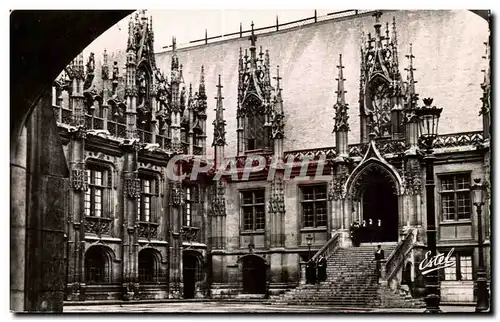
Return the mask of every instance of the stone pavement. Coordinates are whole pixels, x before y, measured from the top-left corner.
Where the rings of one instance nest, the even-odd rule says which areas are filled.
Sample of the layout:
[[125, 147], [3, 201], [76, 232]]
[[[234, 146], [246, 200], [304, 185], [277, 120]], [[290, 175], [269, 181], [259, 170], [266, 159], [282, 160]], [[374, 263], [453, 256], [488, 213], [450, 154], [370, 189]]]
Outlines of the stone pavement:
[[[180, 301], [176, 302], [170, 301], [168, 302], [121, 304], [87, 305], [65, 305], [63, 311], [65, 313], [380, 313], [422, 313], [423, 309], [379, 309], [349, 308], [336, 307], [320, 305], [301, 306], [297, 305], [270, 305], [263, 303], [254, 302], [250, 303], [240, 302], [209, 301], [197, 302], [190, 302]], [[441, 306], [442, 312], [457, 313], [474, 312], [474, 306]]]

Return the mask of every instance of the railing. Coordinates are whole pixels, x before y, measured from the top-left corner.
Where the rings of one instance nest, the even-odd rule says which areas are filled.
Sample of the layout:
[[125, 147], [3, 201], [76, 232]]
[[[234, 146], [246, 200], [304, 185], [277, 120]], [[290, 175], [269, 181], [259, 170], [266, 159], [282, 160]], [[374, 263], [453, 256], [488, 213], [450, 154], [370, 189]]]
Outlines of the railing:
[[69, 109], [61, 108], [62, 113], [61, 122], [65, 124], [72, 124], [72, 111]]
[[241, 168], [245, 166], [247, 161], [247, 158], [253, 158], [252, 163], [252, 167], [255, 166], [259, 166], [259, 161], [256, 157], [264, 157], [266, 160], [266, 165], [270, 165], [272, 160], [272, 154], [268, 153], [261, 153], [263, 154], [251, 155], [244, 155], [238, 156], [235, 158], [237, 168]]
[[[434, 148], [443, 148], [463, 146], [475, 146], [484, 143], [484, 138], [481, 131], [476, 131], [472, 132], [467, 132], [441, 135], [437, 137], [434, 143]], [[310, 157], [314, 160], [318, 160], [322, 155], [326, 155], [326, 159], [333, 159], [336, 155], [336, 147], [324, 147], [326, 148], [321, 148], [297, 150], [288, 151], [284, 152], [285, 161], [292, 155], [295, 161], [299, 161], [306, 157]], [[404, 138], [397, 140], [377, 140], [376, 144], [382, 155], [389, 154], [399, 154], [404, 152], [408, 147]], [[368, 148], [368, 143], [358, 143], [356, 144], [349, 145], [349, 157], [363, 157]]]
[[433, 146], [435, 148], [453, 147], [473, 145], [478, 145], [484, 143], [484, 139], [482, 131], [476, 131], [472, 132], [467, 132], [439, 135], [435, 140]]
[[[254, 34], [258, 35], [281, 30], [285, 30], [303, 26], [310, 25], [315, 23], [329, 20], [333, 20], [350, 16], [354, 16], [372, 11], [374, 10], [356, 10], [352, 9], [350, 10], [345, 10], [326, 14], [328, 15], [318, 16], [317, 15], [316, 9], [313, 16], [302, 19], [279, 24], [279, 17], [276, 17], [276, 24], [258, 28], [254, 28]], [[205, 29], [205, 37], [203, 38], [190, 41], [184, 44], [177, 44], [177, 48], [184, 48], [221, 41], [246, 37], [251, 35], [251, 29], [245, 30], [242, 29], [241, 23], [239, 31], [226, 34], [208, 37], [208, 31]], [[165, 46], [162, 48], [171, 48], [171, 45]]]
[[334, 253], [339, 246], [340, 234], [341, 233], [337, 232], [325, 243], [325, 245], [320, 249], [316, 252], [316, 254], [308, 261], [315, 262], [318, 260], [321, 255], [325, 258], [327, 258]]
[[143, 143], [151, 143], [152, 141], [153, 134], [154, 133], [143, 130], [137, 130], [139, 137], [140, 141]]
[[293, 161], [300, 161], [304, 159], [304, 157], [308, 157], [312, 160], [316, 160], [320, 159], [323, 154], [328, 159], [332, 159], [336, 157], [336, 151], [335, 147], [329, 147], [325, 148], [310, 149], [290, 151], [284, 153], [285, 162], [289, 157], [293, 157]]
[[160, 149], [166, 150], [170, 150], [171, 148], [171, 142], [170, 138], [167, 137], [162, 135], [156, 135], [156, 143], [159, 145]]
[[110, 134], [115, 137], [126, 138], [126, 125], [121, 123], [116, 122], [111, 120], [108, 120], [108, 126], [107, 128]]
[[404, 239], [400, 242], [398, 244], [396, 248], [393, 252], [387, 259], [385, 265], [385, 279], [388, 283], [392, 280], [404, 262], [404, 260], [413, 247], [414, 229], [410, 229], [407, 233]]

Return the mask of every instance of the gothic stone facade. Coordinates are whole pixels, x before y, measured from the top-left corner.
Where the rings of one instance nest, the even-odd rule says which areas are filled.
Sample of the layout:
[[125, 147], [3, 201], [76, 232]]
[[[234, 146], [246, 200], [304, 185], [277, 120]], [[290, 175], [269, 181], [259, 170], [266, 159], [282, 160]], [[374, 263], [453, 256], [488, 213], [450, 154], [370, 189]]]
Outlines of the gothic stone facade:
[[[483, 28], [481, 35], [488, 39], [488, 26], [479, 24], [471, 12], [410, 12], [368, 13], [256, 36], [252, 25], [251, 37], [178, 50], [173, 39], [173, 50], [154, 55], [152, 22], [142, 11], [130, 20], [124, 75], [119, 74], [119, 62], [110, 63], [106, 52], [100, 62], [91, 54], [85, 69], [82, 55], [76, 58], [53, 84], [52, 102], [70, 171], [66, 226], [67, 300], [230, 297], [243, 293], [268, 295], [298, 286], [303, 277], [302, 264], [333, 238], [339, 238], [342, 246], [350, 247], [349, 228], [355, 221], [380, 226], [380, 233], [362, 237], [367, 242], [398, 244], [396, 284], [408, 283], [417, 294], [423, 294], [423, 279], [417, 268], [426, 250], [425, 171], [419, 143], [415, 110], [425, 105], [444, 106], [440, 134], [434, 143], [438, 248], [441, 253], [455, 247], [456, 267], [442, 271], [441, 293], [445, 302], [473, 301], [473, 280], [478, 261], [477, 214], [472, 204], [470, 186], [476, 177], [489, 184], [489, 69], [479, 53], [468, 54], [446, 48], [435, 57], [429, 50], [418, 63], [427, 38], [418, 38], [424, 33], [441, 46], [451, 46], [451, 38], [441, 39], [440, 32], [431, 33], [445, 21], [459, 26], [463, 18]], [[189, 173], [196, 164], [195, 155], [214, 160], [214, 169], [193, 179], [170, 176], [169, 161], [176, 157], [174, 173]], [[256, 155], [263, 156], [267, 164], [245, 178], [244, 166]], [[489, 206], [482, 211], [486, 245], [489, 250]], [[444, 54], [465, 60], [446, 65], [444, 71], [433, 71], [430, 67], [451, 59]], [[482, 65], [486, 72], [483, 83], [471, 84], [480, 72], [469, 67]], [[207, 91], [216, 94], [215, 115], [208, 108]], [[476, 40], [477, 35], [456, 33], [461, 42]], [[273, 160], [288, 162], [289, 168], [277, 167]], [[186, 85], [184, 77], [194, 79], [198, 86]], [[455, 65], [467, 64], [467, 79], [461, 73], [466, 73]], [[236, 168], [226, 166], [229, 159], [235, 160]], [[455, 114], [470, 115], [470, 123]], [[222, 168], [221, 180], [212, 180]], [[207, 137], [214, 149], [206, 149]], [[270, 47], [264, 51], [258, 41]], [[314, 55], [304, 60], [304, 52]], [[214, 123], [206, 125], [207, 115]], [[418, 95], [435, 98], [421, 100]]]

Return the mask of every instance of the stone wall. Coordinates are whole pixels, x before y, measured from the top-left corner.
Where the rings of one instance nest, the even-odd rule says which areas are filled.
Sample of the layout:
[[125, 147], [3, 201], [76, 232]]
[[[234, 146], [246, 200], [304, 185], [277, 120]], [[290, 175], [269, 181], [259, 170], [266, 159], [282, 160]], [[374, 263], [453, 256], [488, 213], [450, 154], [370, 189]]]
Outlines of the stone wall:
[[[343, 55], [344, 75], [351, 128], [349, 143], [359, 143], [359, 89], [361, 32], [374, 34], [374, 19], [369, 13], [358, 16], [343, 18], [257, 36], [257, 45], [269, 50], [272, 76], [276, 74], [276, 65], [280, 66], [282, 81], [285, 116], [285, 132], [284, 151], [290, 150], [334, 146], [333, 124], [337, 69], [339, 53]], [[488, 25], [485, 20], [469, 11], [429, 11], [389, 11], [382, 14], [383, 32], [387, 21], [391, 24], [394, 16], [397, 22], [399, 59], [401, 75], [406, 79], [407, 58], [411, 42], [413, 47], [415, 74], [417, 90], [421, 98], [432, 97], [435, 104], [443, 108], [439, 133], [449, 133], [480, 130], [482, 126], [479, 112], [482, 92], [480, 87], [483, 77], [481, 70], [485, 67], [483, 42], [488, 41]], [[209, 107], [207, 111], [207, 143], [212, 142], [216, 87], [217, 75], [221, 73], [222, 79], [227, 137], [226, 155], [236, 155], [236, 109], [238, 78], [238, 64], [239, 48], [249, 48], [250, 42], [246, 38], [217, 42], [178, 50], [179, 61], [183, 66], [183, 72], [186, 85], [199, 83], [201, 65], [205, 65], [205, 76]], [[156, 54], [157, 65], [168, 75], [170, 71], [171, 51]], [[214, 150], [208, 148], [209, 154]]]

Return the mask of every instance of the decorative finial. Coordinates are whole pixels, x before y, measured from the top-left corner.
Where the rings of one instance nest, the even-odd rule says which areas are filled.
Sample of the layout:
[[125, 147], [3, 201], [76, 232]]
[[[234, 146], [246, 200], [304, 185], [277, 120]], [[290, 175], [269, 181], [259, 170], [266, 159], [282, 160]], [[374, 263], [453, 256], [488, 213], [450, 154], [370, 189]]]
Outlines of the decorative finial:
[[277, 90], [280, 91], [281, 91], [280, 82], [280, 81], [282, 78], [280, 77], [279, 70], [279, 65], [277, 65], [277, 76], [272, 78], [276, 79], [277, 83]]
[[212, 146], [222, 146], [226, 145], [225, 134], [225, 127], [226, 123], [223, 116], [223, 105], [222, 101], [224, 98], [222, 95], [222, 90], [223, 86], [221, 84], [221, 76], [219, 73], [218, 78], [218, 85], [216, 85], [217, 89], [216, 106], [215, 110], [216, 112], [216, 117], [213, 123], [214, 127], [214, 138]]
[[424, 105], [428, 108], [430, 108], [433, 102], [433, 98], [425, 98], [423, 99]]
[[375, 22], [376, 24], [380, 24], [380, 17], [382, 16], [382, 12], [381, 11], [377, 11], [373, 14], [373, 18], [374, 16], [376, 20]]
[[204, 69], [204, 65], [202, 65], [201, 68], [201, 72], [199, 90], [199, 97], [202, 99], [206, 99], [206, 95], [205, 80]]
[[338, 90], [336, 91], [337, 95], [337, 102], [340, 103], [344, 104], [345, 102], [345, 95], [343, 95], [347, 92], [344, 90], [344, 83], [345, 79], [343, 77], [343, 70], [344, 66], [342, 64], [342, 54], [339, 54], [339, 65], [337, 65], [338, 70], [339, 68], [338, 76], [339, 77], [335, 79], [338, 81]]
[[335, 79], [338, 81], [338, 88], [336, 92], [337, 96], [337, 102], [334, 106], [335, 112], [335, 121], [334, 130], [335, 132], [342, 131], [349, 131], [348, 118], [349, 118], [347, 112], [348, 106], [345, 101], [345, 95], [346, 91], [344, 89], [344, 83], [345, 79], [343, 77], [343, 70], [344, 66], [342, 64], [342, 54], [339, 54], [339, 65], [336, 67], [339, 69], [338, 74], [338, 78]]

